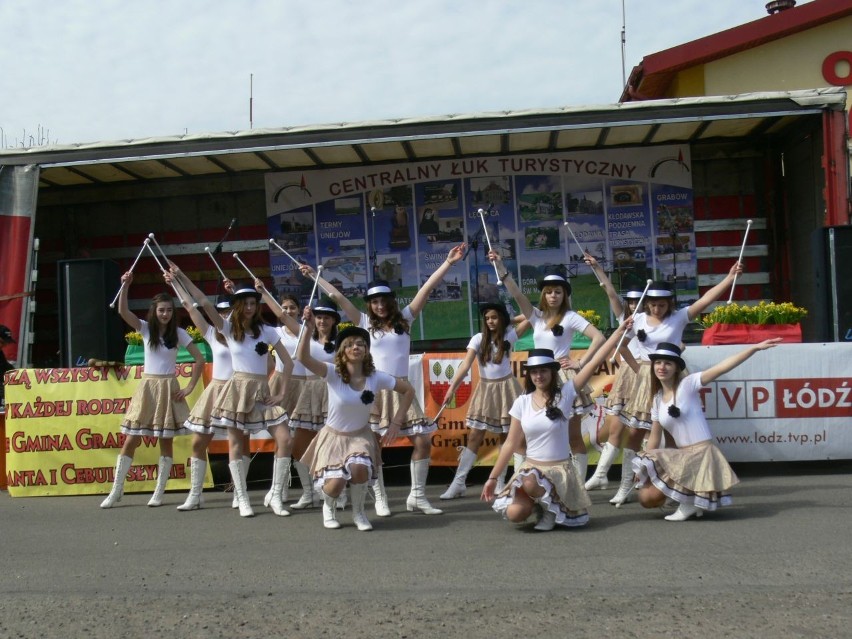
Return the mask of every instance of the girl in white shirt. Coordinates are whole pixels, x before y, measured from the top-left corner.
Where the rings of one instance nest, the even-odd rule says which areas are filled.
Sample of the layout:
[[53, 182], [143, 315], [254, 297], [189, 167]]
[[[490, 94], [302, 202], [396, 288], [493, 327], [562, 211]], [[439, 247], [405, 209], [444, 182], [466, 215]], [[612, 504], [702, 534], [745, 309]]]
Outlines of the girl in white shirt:
[[[660, 508], [668, 497], [679, 503], [678, 510], [664, 518], [670, 521], [683, 521], [693, 516], [701, 517], [704, 511], [711, 511], [732, 504], [729, 490], [739, 480], [714, 442], [703, 408], [700, 392], [702, 387], [733, 369], [759, 351], [774, 347], [782, 338], [775, 338], [748, 347], [702, 372], [684, 376], [685, 364], [678, 345], [662, 342], [649, 356], [654, 372], [653, 388], [652, 428], [645, 450], [633, 460], [633, 468], [642, 486], [638, 491], [640, 504], [646, 508]], [[671, 435], [677, 448], [661, 448], [663, 428]]]
[[[408, 306], [400, 310], [394, 292], [386, 281], [380, 280], [369, 283], [364, 299], [367, 305], [366, 313], [361, 313], [354, 304], [320, 277], [320, 285], [352, 321], [368, 331], [370, 335], [370, 347], [377, 369], [388, 373], [401, 380], [407, 380], [411, 338], [410, 328], [425, 306], [433, 289], [442, 281], [450, 267], [464, 257], [465, 243], [451, 248], [446, 259], [432, 274], [419, 290]], [[401, 428], [401, 435], [408, 437], [413, 446], [410, 468], [411, 490], [406, 501], [406, 508], [410, 511], [418, 510], [429, 515], [441, 514], [442, 510], [432, 507], [426, 496], [425, 490], [431, 453], [431, 436], [438, 426], [426, 418], [416, 399], [411, 405]], [[398, 394], [383, 391], [376, 399], [370, 419], [371, 425], [377, 437], [383, 436], [389, 426], [391, 417], [396, 414], [399, 401]], [[377, 482], [373, 485], [376, 502], [376, 514], [382, 517], [391, 515], [380, 469]], [[304, 266], [302, 272], [309, 276], [315, 276], [309, 266]]]
[[[622, 467], [630, 468], [634, 457], [651, 426], [651, 411], [653, 396], [651, 389], [652, 375], [649, 356], [661, 342], [681, 344], [684, 328], [702, 313], [730, 287], [735, 277], [742, 273], [742, 265], [738, 261], [730, 268], [728, 275], [687, 308], [676, 310], [672, 288], [667, 282], [654, 281], [648, 287], [641, 312], [637, 314], [631, 331], [628, 336], [638, 338], [634, 344], [637, 349], [636, 359], [640, 365], [627, 403], [622, 410], [622, 415], [629, 427], [627, 442], [623, 450]], [[627, 501], [632, 493], [633, 483], [631, 473], [627, 472], [623, 476], [617, 493], [609, 502], [619, 506]]]
[[[125, 480], [135, 452], [144, 436], [158, 437], [161, 453], [158, 464], [157, 484], [154, 493], [148, 503], [152, 507], [161, 505], [173, 458], [173, 437], [187, 433], [183, 425], [189, 414], [186, 397], [192, 392], [202, 373], [204, 358], [186, 331], [177, 327], [174, 303], [170, 296], [162, 293], [153, 297], [145, 321], [130, 311], [128, 303], [128, 290], [133, 279], [132, 270], [123, 274], [117, 309], [124, 321], [144, 337], [144, 374], [131, 399], [121, 430], [126, 437], [116, 463], [113, 485], [109, 494], [100, 504], [100, 508], [110, 508], [122, 498]], [[191, 380], [185, 388], [181, 389], [176, 377], [176, 359], [179, 345], [183, 345], [193, 357], [194, 361]]]
[[[414, 397], [414, 390], [408, 382], [376, 370], [370, 352], [370, 339], [368, 331], [351, 325], [337, 335], [334, 363], [323, 362], [312, 357], [307, 339], [302, 339], [297, 349], [297, 358], [312, 372], [327, 381], [329, 392], [327, 423], [311, 443], [301, 461], [308, 466], [316, 484], [316, 489], [324, 496], [323, 523], [325, 528], [336, 529], [341, 527], [336, 518], [336, 500], [348, 482], [350, 486], [353, 522], [360, 531], [371, 531], [372, 527], [363, 510], [368, 486], [376, 481], [381, 463], [381, 451], [369, 425], [370, 414], [374, 403], [381, 391], [392, 391], [402, 396], [381, 443], [390, 445], [397, 436], [409, 406]], [[314, 319], [311, 309], [306, 309], [304, 315], [307, 330], [314, 330]]]
[[[569, 381], [560, 386], [558, 372], [562, 366], [550, 349], [531, 349], [526, 364], [525, 394], [516, 400], [510, 411], [511, 419], [509, 433], [481, 494], [481, 500], [490, 501], [496, 497], [492, 508], [514, 523], [522, 523], [531, 515], [536, 504], [542, 509], [542, 515], [534, 529], [542, 531], [552, 530], [557, 524], [568, 527], [585, 526], [589, 518], [587, 510], [591, 503], [571, 457], [568, 427], [568, 419], [572, 412], [578, 389], [583, 387], [620, 338], [626, 327], [626, 322], [616, 330], [610, 338]], [[513, 451], [525, 439], [527, 455], [503, 490], [497, 494], [495, 489], [498, 478], [506, 468]]]
[[230, 448], [229, 463], [241, 517], [250, 517], [254, 515], [247, 492], [242, 462], [244, 434], [267, 430], [275, 440], [272, 494], [270, 505], [276, 515], [285, 516], [290, 514], [282, 505], [281, 496], [288, 479], [290, 464], [290, 438], [287, 413], [280, 406], [286, 389], [275, 395], [271, 394], [268, 386], [267, 369], [270, 345], [284, 363], [286, 376], [292, 369], [292, 361], [274, 327], [263, 322], [259, 304], [261, 296], [254, 288], [243, 288], [233, 292], [233, 311], [228, 319], [210, 318], [226, 339], [231, 353], [234, 375], [222, 388], [212, 411], [212, 422], [214, 426], [227, 428]]
[[[502, 263], [502, 256], [496, 251], [490, 251], [488, 257], [502, 272], [500, 278], [519, 306], [520, 310], [533, 327], [533, 340], [536, 348], [548, 348], [554, 351], [555, 357], [560, 363], [560, 376], [563, 381], [569, 381], [597, 351], [605, 341], [603, 334], [595, 327], [571, 309], [570, 297], [572, 288], [567, 279], [557, 274], [546, 275], [537, 285], [541, 293], [538, 309], [534, 307], [515, 282], [510, 273]], [[582, 437], [581, 420], [583, 415], [591, 411], [594, 404], [590, 387], [584, 386], [579, 389], [574, 406], [569, 416], [569, 436], [571, 444], [572, 458], [577, 465], [578, 474], [585, 481], [588, 460], [586, 444]], [[579, 361], [570, 358], [574, 332], [579, 332], [592, 340], [585, 355]]]
[[510, 356], [519, 332], [524, 333], [528, 324], [524, 321], [516, 329], [511, 326], [509, 313], [503, 303], [480, 303], [479, 309], [484, 325], [484, 331], [474, 335], [467, 346], [467, 355], [456, 372], [443, 400], [443, 405], [447, 405], [466, 376], [475, 359], [479, 367], [479, 382], [469, 400], [466, 423], [468, 429], [466, 446], [460, 448], [459, 463], [455, 475], [448, 488], [439, 498], [446, 500], [464, 496], [466, 489], [465, 479], [476, 461], [477, 454], [487, 432], [498, 434], [503, 442], [509, 429], [509, 410], [522, 391], [512, 371]]

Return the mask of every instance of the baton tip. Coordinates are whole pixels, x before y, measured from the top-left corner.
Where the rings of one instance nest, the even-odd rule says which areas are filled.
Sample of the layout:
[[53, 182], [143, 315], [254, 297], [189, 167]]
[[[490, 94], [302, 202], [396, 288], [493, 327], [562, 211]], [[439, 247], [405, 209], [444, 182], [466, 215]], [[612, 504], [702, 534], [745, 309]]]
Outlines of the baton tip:
[[750, 226], [753, 222], [752, 218], [747, 220], [747, 225]]
[[155, 236], [153, 232], [152, 232], [148, 234], [148, 238], [153, 239], [154, 239]]
[[236, 258], [238, 258], [238, 253], [234, 252], [236, 253], [233, 253], [233, 257]]
[[646, 282], [646, 284], [650, 285], [652, 282], [652, 280], [651, 279], [647, 279]]

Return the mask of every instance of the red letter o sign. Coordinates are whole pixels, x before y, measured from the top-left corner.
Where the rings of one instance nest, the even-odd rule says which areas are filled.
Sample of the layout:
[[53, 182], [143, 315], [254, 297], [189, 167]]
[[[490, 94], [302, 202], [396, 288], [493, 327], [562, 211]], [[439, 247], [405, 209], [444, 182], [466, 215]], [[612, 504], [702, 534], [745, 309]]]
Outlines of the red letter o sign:
[[[843, 86], [852, 85], [852, 51], [839, 51], [829, 54], [824, 60], [822, 66], [822, 73], [823, 77], [828, 83], [838, 86]], [[836, 72], [836, 67], [839, 62], [846, 62], [849, 68], [845, 76], [839, 76]]]

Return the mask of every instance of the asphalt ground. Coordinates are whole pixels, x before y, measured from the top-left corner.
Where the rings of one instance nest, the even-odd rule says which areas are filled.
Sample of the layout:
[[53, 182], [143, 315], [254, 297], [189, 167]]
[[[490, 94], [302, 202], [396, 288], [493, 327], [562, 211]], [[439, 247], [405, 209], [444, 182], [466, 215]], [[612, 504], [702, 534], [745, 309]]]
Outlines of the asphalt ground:
[[[230, 507], [231, 494], [218, 490], [205, 492], [205, 508], [184, 514], [175, 510], [185, 495], [167, 492], [164, 507], [146, 508], [147, 494], [129, 494], [111, 511], [97, 507], [103, 496], [14, 499], [0, 492], [0, 535], [4, 549], [0, 579], [0, 637], [433, 637], [777, 637], [844, 637], [852, 634], [852, 462], [734, 465], [742, 481], [733, 491], [734, 505], [694, 521], [666, 522], [660, 510], [644, 510], [634, 502], [619, 509], [607, 504], [613, 490], [592, 492], [591, 523], [584, 529], [540, 533], [502, 520], [478, 498], [488, 468], [475, 468], [466, 497], [441, 504], [442, 517], [405, 512], [407, 469], [401, 466], [389, 470], [392, 518], [380, 519], [367, 509], [375, 530], [361, 534], [352, 525], [349, 510], [341, 514], [342, 530], [324, 530], [319, 509], [296, 512], [290, 517], [277, 517], [261, 506], [264, 489], [250, 491], [257, 517], [242, 520]], [[435, 506], [452, 470], [432, 469], [427, 493]]]

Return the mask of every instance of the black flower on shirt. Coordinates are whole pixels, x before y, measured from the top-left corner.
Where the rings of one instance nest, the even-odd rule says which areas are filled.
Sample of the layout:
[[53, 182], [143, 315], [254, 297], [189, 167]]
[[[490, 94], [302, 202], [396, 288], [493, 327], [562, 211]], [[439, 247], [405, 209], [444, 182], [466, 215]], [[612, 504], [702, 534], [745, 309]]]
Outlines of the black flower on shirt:
[[558, 407], [554, 406], [548, 406], [545, 412], [546, 417], [551, 420], [554, 421], [564, 418], [564, 414]]
[[647, 335], [644, 329], [639, 329], [636, 334], [637, 337], [640, 342], [645, 342], [647, 338]]
[[334, 348], [334, 344], [331, 342], [326, 342], [323, 347], [324, 352], [329, 353], [333, 353], [335, 349]]
[[393, 328], [394, 332], [398, 335], [402, 335], [404, 333], [404, 329], [401, 323], [396, 323]]
[[681, 412], [679, 408], [675, 405], [670, 405], [668, 408], [668, 413], [671, 417], [676, 418], [678, 418], [681, 414]]
[[164, 338], [163, 337], [162, 342], [166, 349], [173, 349], [177, 347], [177, 342], [176, 338]]
[[511, 345], [509, 341], [504, 339], [503, 344], [503, 348], [504, 352], [507, 352], [511, 350]]
[[262, 341], [260, 341], [255, 345], [255, 350], [257, 354], [262, 356], [268, 354], [269, 350], [269, 345]]
[[564, 331], [564, 327], [562, 325], [558, 324], [552, 328], [552, 331], [553, 335], [558, 337], [563, 335]]
[[361, 395], [360, 398], [363, 404], [368, 405], [373, 402], [375, 397], [373, 392], [369, 390], [364, 390]]

